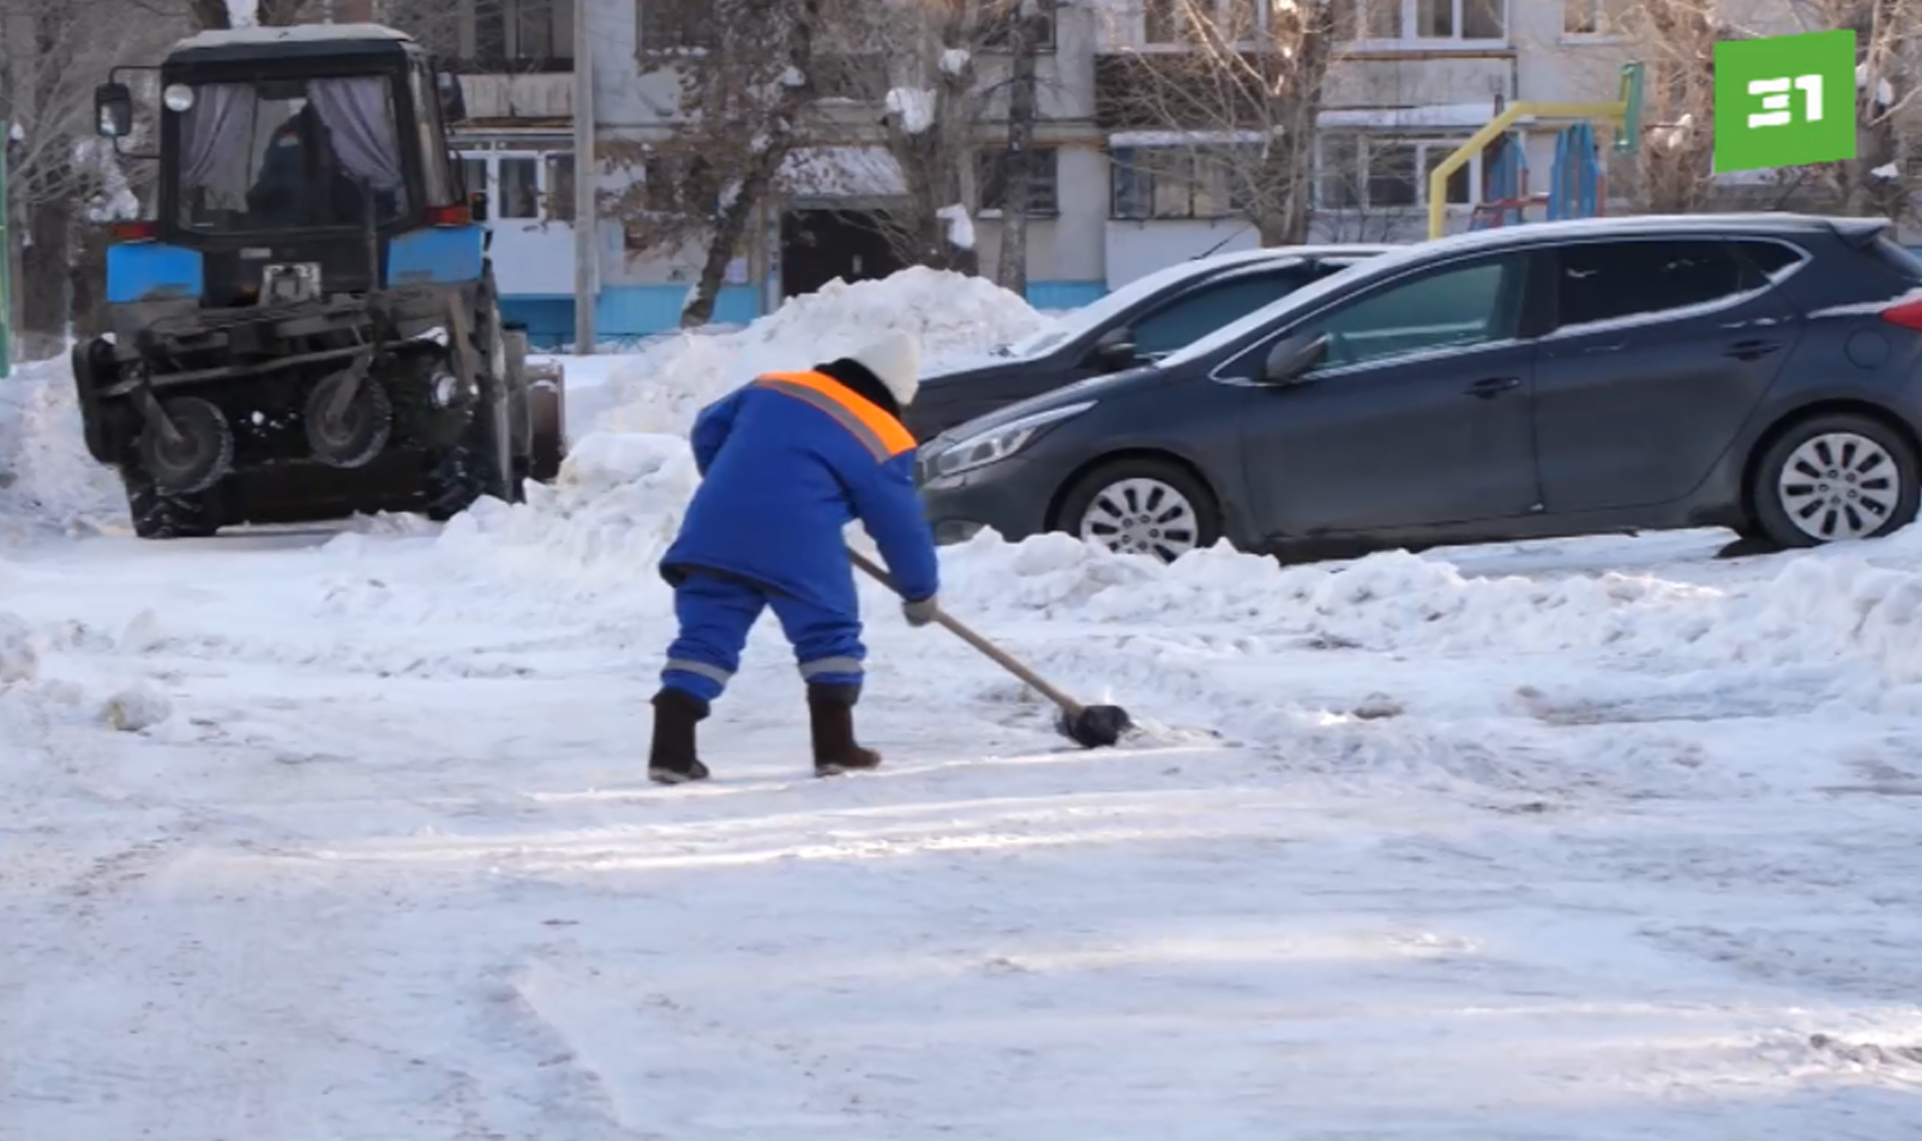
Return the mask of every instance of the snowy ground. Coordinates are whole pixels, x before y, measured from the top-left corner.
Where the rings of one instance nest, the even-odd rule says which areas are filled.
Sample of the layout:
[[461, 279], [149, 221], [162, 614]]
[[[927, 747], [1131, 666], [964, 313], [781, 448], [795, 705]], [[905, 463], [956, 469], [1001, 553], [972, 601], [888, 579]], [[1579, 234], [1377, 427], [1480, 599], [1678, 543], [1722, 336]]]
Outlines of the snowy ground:
[[1130, 1138], [1911, 1139], [1922, 1133], [1922, 534], [1824, 554], [1714, 562], [1721, 534], [1585, 540], [1290, 569], [1211, 551], [1172, 569], [1094, 555], [1064, 538], [949, 551], [950, 605], [1074, 690], [1160, 722], [1165, 744], [1137, 751], [1067, 752], [1034, 699], [939, 631], [908, 631], [882, 596], [869, 596], [874, 666], [862, 727], [891, 763], [872, 778], [807, 779], [800, 687], [771, 622], [706, 734], [713, 786], [661, 791], [639, 781], [669, 599], [650, 566], [693, 475], [670, 432], [753, 345], [713, 338], [611, 368], [569, 407], [585, 436], [560, 487], [524, 507], [482, 509], [441, 530], [407, 518], [150, 545], [120, 534], [111, 494], [74, 455], [69, 407], [32, 377], [10, 393], [0, 429], [14, 484], [1, 492], [0, 797], [0, 1139], [30, 1141], [283, 1139]]

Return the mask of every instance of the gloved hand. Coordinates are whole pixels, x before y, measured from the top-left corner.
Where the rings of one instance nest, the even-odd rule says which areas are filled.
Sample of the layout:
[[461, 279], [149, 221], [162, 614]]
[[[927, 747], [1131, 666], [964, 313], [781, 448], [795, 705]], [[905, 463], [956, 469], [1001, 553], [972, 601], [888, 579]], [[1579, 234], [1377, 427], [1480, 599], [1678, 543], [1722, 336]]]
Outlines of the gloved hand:
[[937, 598], [931, 597], [926, 599], [904, 602], [902, 609], [905, 617], [910, 626], [919, 628], [933, 622], [938, 606]]

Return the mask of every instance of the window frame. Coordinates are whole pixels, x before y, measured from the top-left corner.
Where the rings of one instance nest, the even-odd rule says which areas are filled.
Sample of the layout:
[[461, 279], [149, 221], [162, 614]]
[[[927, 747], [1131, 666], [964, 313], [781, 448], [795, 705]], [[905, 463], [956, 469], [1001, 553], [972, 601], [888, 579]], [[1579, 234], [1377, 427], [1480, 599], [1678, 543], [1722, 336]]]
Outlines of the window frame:
[[[1591, 238], [1568, 239], [1538, 248], [1536, 252], [1543, 260], [1545, 276], [1553, 287], [1549, 292], [1545, 329], [1535, 340], [1546, 346], [1584, 337], [1712, 315], [1746, 304], [1777, 290], [1783, 282], [1806, 269], [1813, 259], [1806, 251], [1786, 241], [1760, 235], [1722, 234], [1694, 234], [1683, 232], [1672, 234], [1597, 235]], [[1736, 269], [1737, 291], [1716, 300], [1610, 318], [1571, 326], [1563, 324], [1561, 287], [1564, 250], [1608, 244], [1649, 245], [1665, 241], [1696, 243], [1721, 247]], [[1741, 246], [1747, 243], [1778, 244], [1798, 254], [1796, 262], [1770, 279], [1743, 253]], [[1763, 275], [1765, 283], [1749, 288], [1740, 288], [1742, 281], [1752, 275]]]
[[[1345, 308], [1365, 302], [1412, 283], [1469, 268], [1483, 262], [1509, 260], [1517, 263], [1514, 281], [1504, 281], [1503, 288], [1511, 294], [1513, 324], [1508, 336], [1473, 344], [1443, 346], [1310, 371], [1305, 375], [1319, 382], [1386, 366], [1399, 367], [1423, 361], [1513, 348], [1534, 339], [1527, 336], [1528, 296], [1543, 250], [1535, 247], [1513, 247], [1499, 250], [1468, 253], [1440, 262], [1415, 266], [1325, 300], [1308, 311], [1265, 329], [1207, 373], [1212, 382], [1239, 386], [1266, 387], [1257, 380], [1266, 354], [1280, 341]], [[1252, 373], [1230, 376], [1230, 372], [1258, 353], [1262, 356]]]
[[[1345, 43], [1352, 50], [1457, 50], [1470, 51], [1512, 47], [1515, 40], [1515, 16], [1518, 0], [1495, 0], [1502, 31], [1497, 37], [1470, 37], [1463, 34], [1465, 10], [1476, 0], [1445, 0], [1450, 6], [1452, 34], [1445, 36], [1431, 36], [1418, 33], [1421, 0], [1340, 0], [1350, 6], [1347, 13], [1338, 14], [1337, 19], [1348, 21], [1356, 34]], [[1396, 13], [1399, 31], [1395, 36], [1372, 36], [1367, 34], [1369, 10], [1383, 4]]]
[[[686, 56], [716, 49], [719, 45], [718, 27], [709, 11], [705, 20], [696, 12], [694, 0], [636, 0], [635, 30], [637, 54], [643, 58]], [[655, 14], [655, 35], [650, 35], [650, 13]]]
[[[1030, 202], [1025, 216], [1030, 219], [1052, 220], [1060, 217], [1059, 145], [1038, 145], [1030, 147], [1027, 153], [1032, 157], [1045, 155], [1045, 170], [1035, 171], [1030, 184]], [[989, 207], [987, 189], [993, 180], [996, 165], [1008, 158], [1009, 152], [1003, 148], [979, 148], [975, 153], [976, 199], [981, 204], [975, 215], [982, 220], [1005, 217], [1005, 205]], [[1045, 186], [1045, 204], [1037, 208], [1034, 198]], [[1002, 177], [1002, 190], [1005, 198], [1006, 180]]]
[[[531, 70], [571, 70], [573, 65], [572, 4], [569, 0], [490, 0], [487, 19], [499, 18], [500, 51], [484, 50], [481, 42], [483, 15], [480, 6], [471, 3], [463, 6], [461, 20], [464, 30], [463, 64], [471, 71], [513, 73]], [[541, 54], [530, 54], [523, 49], [522, 40], [530, 12], [537, 5], [545, 8], [548, 44]]]
[[[1443, 158], [1460, 148], [1467, 139], [1447, 135], [1401, 132], [1390, 129], [1357, 129], [1317, 132], [1312, 155], [1313, 176], [1312, 197], [1313, 209], [1319, 212], [1420, 211], [1429, 208], [1430, 155], [1439, 150]], [[1407, 204], [1377, 205], [1368, 200], [1372, 176], [1370, 172], [1371, 148], [1378, 146], [1411, 146], [1415, 148], [1414, 202]], [[1333, 176], [1324, 154], [1328, 143], [1336, 140], [1353, 142], [1356, 167], [1342, 175], [1355, 192], [1358, 199], [1351, 204], [1331, 205], [1326, 200], [1327, 180]], [[1445, 210], [1471, 211], [1482, 198], [1484, 173], [1481, 162], [1468, 162], [1456, 172], [1467, 176], [1466, 201], [1445, 203]]]
[[[1231, 205], [1231, 179], [1225, 178], [1220, 161], [1210, 159], [1207, 147], [1182, 144], [1109, 147], [1109, 186], [1108, 220], [1144, 223], [1171, 221], [1214, 221], [1244, 216]], [[1186, 213], [1156, 213], [1154, 204], [1159, 196], [1154, 187], [1154, 178], [1165, 173], [1139, 163], [1134, 156], [1140, 154], [1179, 155], [1190, 167], [1186, 181], [1188, 208]], [[1122, 211], [1122, 180], [1124, 176], [1132, 180], [1149, 179], [1145, 200], [1148, 204], [1145, 214]], [[1203, 193], [1216, 205], [1212, 213], [1196, 210], [1196, 198]], [[1196, 167], [1204, 164], [1209, 168], [1205, 173], [1196, 171]], [[1138, 198], [1142, 193], [1137, 187], [1130, 187]]]

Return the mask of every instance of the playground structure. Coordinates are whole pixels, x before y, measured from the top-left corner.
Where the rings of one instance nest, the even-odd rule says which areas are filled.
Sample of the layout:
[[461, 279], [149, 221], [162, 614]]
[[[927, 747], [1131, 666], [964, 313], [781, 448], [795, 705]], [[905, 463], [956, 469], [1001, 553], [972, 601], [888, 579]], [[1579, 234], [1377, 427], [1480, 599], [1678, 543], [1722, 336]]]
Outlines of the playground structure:
[[[1430, 172], [1428, 236], [1432, 241], [1446, 233], [1447, 181], [1455, 173], [1493, 147], [1495, 152], [1485, 174], [1482, 200], [1470, 215], [1471, 230], [1525, 223], [1530, 206], [1544, 207], [1547, 219], [1594, 217], [1606, 212], [1606, 179], [1593, 124], [1599, 122], [1613, 125], [1613, 151], [1630, 156], [1639, 150], [1643, 96], [1643, 64], [1623, 64], [1617, 101], [1588, 103], [1520, 102], [1507, 106]], [[1547, 192], [1530, 193], [1524, 134], [1513, 128], [1523, 123], [1567, 123], [1559, 135]]]

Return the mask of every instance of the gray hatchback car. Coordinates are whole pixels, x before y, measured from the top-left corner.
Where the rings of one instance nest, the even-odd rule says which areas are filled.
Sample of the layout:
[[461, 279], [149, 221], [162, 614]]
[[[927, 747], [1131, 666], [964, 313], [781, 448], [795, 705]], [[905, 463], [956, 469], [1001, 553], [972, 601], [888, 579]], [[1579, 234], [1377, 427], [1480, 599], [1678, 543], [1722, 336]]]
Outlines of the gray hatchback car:
[[1754, 214], [1595, 219], [1475, 232], [1382, 254], [1302, 289], [1146, 367], [1078, 383], [952, 428], [921, 448], [918, 479], [939, 541], [956, 542], [988, 526], [1012, 540], [1053, 529], [1165, 560], [1224, 538], [1240, 549], [1298, 558], [1341, 557], [1375, 549], [1719, 525], [1773, 546], [1802, 546], [1883, 535], [1916, 517], [1922, 445], [1922, 262], [1891, 240], [1884, 220]]

